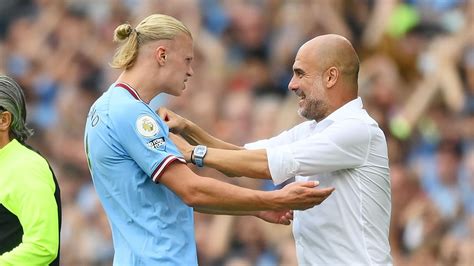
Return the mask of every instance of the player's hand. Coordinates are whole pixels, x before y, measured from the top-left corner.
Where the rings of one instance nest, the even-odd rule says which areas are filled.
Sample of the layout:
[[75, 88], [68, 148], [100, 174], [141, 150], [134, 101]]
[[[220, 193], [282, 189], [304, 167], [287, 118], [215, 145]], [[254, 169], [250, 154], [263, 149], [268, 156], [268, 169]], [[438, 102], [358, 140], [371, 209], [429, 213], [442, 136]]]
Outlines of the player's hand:
[[186, 119], [180, 116], [168, 109], [164, 107], [160, 107], [156, 112], [160, 117], [168, 126], [171, 132], [178, 134], [179, 134], [185, 130], [186, 126]]
[[286, 225], [290, 225], [292, 220], [293, 220], [293, 211], [291, 210], [285, 210], [281, 211], [261, 211], [255, 216], [265, 221], [270, 223]]
[[306, 182], [294, 182], [287, 185], [280, 190], [273, 191], [276, 193], [279, 193], [276, 200], [279, 205], [278, 209], [304, 210], [320, 204], [334, 191], [334, 188], [321, 188], [323, 189], [315, 188], [319, 185], [319, 181], [310, 181]]
[[189, 163], [191, 162], [191, 154], [194, 148], [194, 147], [181, 137], [173, 133], [171, 133], [170, 132], [169, 137], [172, 141], [177, 147], [184, 156], [186, 161]]

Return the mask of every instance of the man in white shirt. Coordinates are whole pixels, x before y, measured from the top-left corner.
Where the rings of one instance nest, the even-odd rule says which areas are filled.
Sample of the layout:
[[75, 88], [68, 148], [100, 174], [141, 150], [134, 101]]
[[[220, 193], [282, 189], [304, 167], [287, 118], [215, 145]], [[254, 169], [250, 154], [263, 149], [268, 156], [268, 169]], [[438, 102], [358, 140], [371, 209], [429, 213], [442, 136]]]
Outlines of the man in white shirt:
[[[293, 91], [300, 99], [298, 113], [309, 120], [272, 138], [248, 144], [243, 148], [216, 139], [191, 122], [165, 109], [157, 110], [160, 115], [174, 132], [181, 134], [189, 143], [178, 137], [173, 139], [188, 160], [200, 166], [209, 166], [229, 175], [259, 178], [271, 178], [275, 184], [279, 184], [293, 177], [297, 180], [318, 180], [321, 187], [335, 187], [336, 191], [320, 206], [303, 211], [295, 211], [293, 228], [299, 265], [392, 265], [388, 238], [391, 209], [391, 199], [389, 169], [386, 140], [383, 132], [363, 108], [362, 102], [358, 95], [357, 83], [359, 66], [358, 56], [349, 41], [342, 36], [331, 34], [316, 37], [303, 45], [297, 53], [293, 67], [293, 76], [289, 84], [289, 90]], [[195, 147], [189, 144], [206, 144], [209, 148], [199, 145]]]

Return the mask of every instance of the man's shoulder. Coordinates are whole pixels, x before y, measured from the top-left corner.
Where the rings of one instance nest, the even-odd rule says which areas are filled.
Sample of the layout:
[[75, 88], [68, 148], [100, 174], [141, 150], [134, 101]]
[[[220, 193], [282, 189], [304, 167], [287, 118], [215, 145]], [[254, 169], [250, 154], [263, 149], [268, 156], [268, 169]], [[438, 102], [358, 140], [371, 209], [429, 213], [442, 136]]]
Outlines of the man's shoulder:
[[46, 166], [47, 167], [48, 165], [45, 158], [32, 148], [29, 146], [19, 142], [17, 143], [16, 144], [15, 151], [13, 154], [11, 162], [17, 162], [20, 164], [38, 164], [42, 166]]
[[308, 121], [304, 121], [294, 126], [287, 131], [294, 131], [296, 132], [301, 131], [305, 131], [309, 130], [313, 128], [317, 125], [317, 122], [313, 120], [306, 120]]
[[348, 117], [335, 122], [331, 126], [336, 127], [344, 131], [348, 134], [354, 134], [364, 132], [362, 133], [367, 133], [370, 135], [379, 134], [383, 134], [383, 132], [380, 128], [377, 122], [368, 115], [364, 116]]
[[109, 117], [113, 120], [122, 120], [135, 119], [140, 116], [147, 115], [153, 116], [153, 112], [144, 102], [137, 100], [128, 98], [120, 97], [115, 97], [115, 96], [110, 99], [108, 106], [108, 113]]
[[348, 118], [352, 118], [357, 119], [364, 122], [365, 123], [370, 125], [377, 126], [378, 128], [378, 124], [376, 120], [370, 116], [370, 114], [364, 109], [362, 109], [354, 115], [354, 117], [349, 116], [351, 117]]
[[342, 118], [338, 119], [334, 121], [333, 125], [343, 125], [351, 127], [364, 127], [378, 129], [379, 127], [377, 121], [370, 116], [365, 109], [361, 109], [360, 111], [354, 112], [349, 114]]
[[21, 180], [25, 181], [25, 185], [31, 181], [31, 178], [42, 179], [41, 176], [48, 178], [52, 175], [49, 165], [46, 159], [41, 155], [37, 152], [31, 148], [23, 144], [19, 143], [16, 148], [10, 159], [7, 163], [8, 164], [5, 170], [7, 174], [12, 174], [19, 183]]

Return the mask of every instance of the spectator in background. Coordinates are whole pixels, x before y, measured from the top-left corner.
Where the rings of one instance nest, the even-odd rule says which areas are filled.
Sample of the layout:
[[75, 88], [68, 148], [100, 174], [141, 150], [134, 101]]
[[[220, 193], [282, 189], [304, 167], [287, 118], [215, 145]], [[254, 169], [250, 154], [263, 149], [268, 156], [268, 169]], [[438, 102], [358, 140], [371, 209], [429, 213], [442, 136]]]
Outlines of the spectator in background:
[[26, 126], [26, 107], [23, 91], [13, 79], [2, 75], [0, 79], [0, 185], [1, 189], [0, 194], [0, 265], [59, 265], [59, 258], [61, 215], [60, 191], [55, 176], [48, 163], [44, 158], [24, 143], [28, 137], [32, 135], [32, 131]]
[[460, 169], [462, 154], [462, 148], [461, 144], [458, 140], [448, 139], [442, 139], [439, 143], [436, 149], [436, 155], [431, 165], [437, 165], [434, 169], [427, 170], [425, 175], [422, 176], [422, 183], [426, 192], [438, 209], [443, 217], [448, 220], [454, 219], [459, 215], [462, 208], [462, 200], [460, 179]]

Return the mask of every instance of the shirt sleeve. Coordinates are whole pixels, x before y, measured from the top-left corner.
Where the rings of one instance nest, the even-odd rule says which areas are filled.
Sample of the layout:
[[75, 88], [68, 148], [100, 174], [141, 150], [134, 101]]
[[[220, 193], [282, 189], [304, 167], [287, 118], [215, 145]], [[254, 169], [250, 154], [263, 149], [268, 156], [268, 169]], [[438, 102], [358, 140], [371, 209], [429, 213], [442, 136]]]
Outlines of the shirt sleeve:
[[297, 139], [298, 131], [303, 127], [309, 126], [312, 122], [311, 121], [307, 121], [300, 124], [290, 129], [291, 130], [284, 131], [278, 135], [269, 139], [260, 140], [255, 142], [245, 144], [244, 147], [245, 148], [249, 150], [264, 149], [266, 149], [272, 147], [279, 146], [292, 143], [293, 142]]
[[304, 176], [308, 176], [361, 166], [365, 163], [368, 154], [370, 141], [370, 135], [369, 126], [362, 121], [354, 119], [349, 119], [343, 121], [334, 123], [323, 131], [292, 143], [267, 149], [268, 161], [270, 172], [273, 180], [275, 184], [279, 184], [297, 175]]
[[112, 124], [118, 137], [118, 140], [126, 152], [154, 182], [158, 182], [166, 167], [175, 161], [186, 163], [182, 155], [168, 137], [169, 131], [165, 123], [143, 103], [137, 102], [132, 105], [128, 108], [124, 107], [111, 113]]
[[28, 177], [21, 176], [16, 180], [29, 180], [26, 182], [16, 182], [9, 194], [7, 201], [3, 203], [7, 209], [18, 217], [23, 229], [22, 243], [10, 251], [3, 253], [0, 257], [0, 265], [47, 265], [53, 261], [58, 255], [59, 243], [59, 225], [58, 208], [54, 194], [55, 190], [52, 174], [48, 166], [43, 167], [38, 167], [29, 170]]

